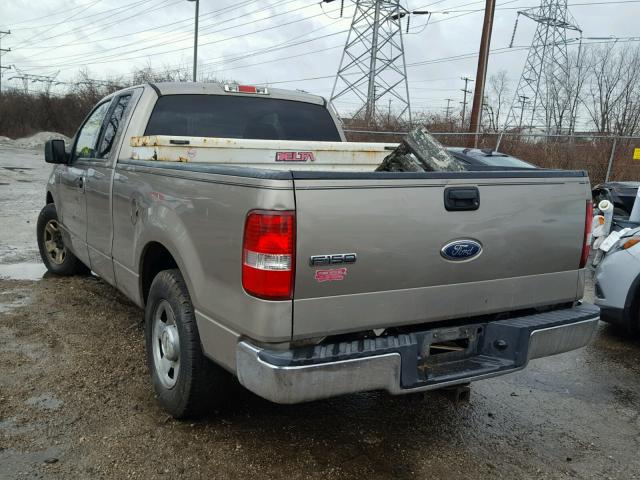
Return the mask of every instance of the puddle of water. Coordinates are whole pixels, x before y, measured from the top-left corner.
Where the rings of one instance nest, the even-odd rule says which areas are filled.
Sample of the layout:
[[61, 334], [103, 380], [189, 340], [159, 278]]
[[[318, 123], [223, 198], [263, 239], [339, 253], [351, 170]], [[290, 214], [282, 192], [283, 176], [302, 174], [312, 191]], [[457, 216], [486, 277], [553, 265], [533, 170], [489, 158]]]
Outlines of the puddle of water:
[[0, 478], [38, 479], [42, 477], [39, 471], [46, 462], [50, 462], [59, 457], [61, 453], [61, 449], [57, 447], [49, 447], [44, 450], [32, 452], [22, 452], [12, 448], [0, 450]]
[[[4, 302], [0, 294], [0, 313], [4, 313], [20, 307], [25, 306], [29, 304], [30, 299], [26, 297], [22, 298], [18, 298], [12, 301], [8, 302]], [[13, 293], [12, 291], [8, 293]]]
[[0, 279], [21, 280], [40, 280], [46, 272], [46, 267], [41, 263], [16, 263], [12, 264], [0, 264]]
[[24, 402], [26, 405], [33, 406], [39, 409], [46, 410], [56, 410], [62, 405], [62, 401], [56, 398], [53, 394], [49, 393], [43, 393], [43, 394], [36, 396], [31, 397]]
[[14, 171], [22, 171], [33, 170], [34, 168], [29, 167], [25, 167], [5, 166], [1, 168], [4, 168], [5, 170]]
[[12, 436], [21, 435], [33, 431], [35, 427], [33, 425], [25, 424], [19, 421], [18, 417], [9, 417], [4, 420], [0, 420], [0, 432], [4, 433], [8, 436]]

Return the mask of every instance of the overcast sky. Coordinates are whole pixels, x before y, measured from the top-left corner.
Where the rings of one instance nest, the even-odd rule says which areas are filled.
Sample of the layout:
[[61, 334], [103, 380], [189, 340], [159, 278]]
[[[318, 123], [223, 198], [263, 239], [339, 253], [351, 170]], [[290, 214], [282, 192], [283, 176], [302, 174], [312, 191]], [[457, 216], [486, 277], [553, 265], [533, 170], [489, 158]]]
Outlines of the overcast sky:
[[[72, 81], [80, 68], [87, 68], [92, 78], [100, 79], [130, 74], [133, 69], [145, 67], [183, 66], [190, 70], [192, 59], [194, 3], [183, 0], [3, 0], [0, 4], [0, 30], [12, 30], [1, 40], [3, 48], [12, 48], [2, 59], [2, 65], [11, 64], [27, 73], [50, 74], [59, 70], [58, 79]], [[201, 73], [223, 79], [235, 79], [244, 83], [269, 84], [284, 88], [301, 89], [329, 97], [333, 83], [332, 76], [336, 73], [355, 4], [346, 0], [343, 18], [339, 18], [340, 0], [321, 5], [317, 1], [295, 0], [200, 0], [200, 36], [199, 61]], [[453, 98], [456, 108], [462, 99], [462, 76], [474, 77], [485, 0], [402, 0], [407, 8], [434, 11], [425, 29], [426, 16], [413, 17], [409, 34], [404, 37], [411, 98], [414, 110], [443, 110], [447, 98]], [[612, 1], [607, 5], [597, 5], [608, 0], [569, 0], [569, 9], [587, 37], [636, 36], [640, 3]], [[507, 49], [513, 30], [517, 10], [537, 6], [533, 0], [498, 0], [491, 49], [502, 49], [489, 58], [489, 74], [504, 69], [515, 87], [526, 57], [526, 49]], [[521, 16], [514, 47], [529, 46], [536, 24]], [[16, 72], [4, 70], [3, 87], [22, 84], [9, 79]], [[419, 62], [431, 61], [466, 54], [470, 57], [415, 65]], [[337, 106], [342, 110], [353, 108], [353, 98]], [[282, 47], [266, 53], [259, 51], [270, 47]]]

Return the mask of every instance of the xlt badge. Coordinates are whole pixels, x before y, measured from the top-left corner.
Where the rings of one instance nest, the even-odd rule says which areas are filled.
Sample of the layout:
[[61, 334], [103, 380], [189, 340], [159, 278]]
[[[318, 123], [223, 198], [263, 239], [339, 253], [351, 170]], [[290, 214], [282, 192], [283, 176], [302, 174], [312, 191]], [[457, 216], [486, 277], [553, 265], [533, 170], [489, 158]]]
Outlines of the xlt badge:
[[338, 264], [352, 264], [356, 262], [357, 258], [356, 253], [348, 253], [346, 254], [337, 254], [319, 255], [315, 255], [310, 257], [310, 265], [313, 266], [340, 265]]

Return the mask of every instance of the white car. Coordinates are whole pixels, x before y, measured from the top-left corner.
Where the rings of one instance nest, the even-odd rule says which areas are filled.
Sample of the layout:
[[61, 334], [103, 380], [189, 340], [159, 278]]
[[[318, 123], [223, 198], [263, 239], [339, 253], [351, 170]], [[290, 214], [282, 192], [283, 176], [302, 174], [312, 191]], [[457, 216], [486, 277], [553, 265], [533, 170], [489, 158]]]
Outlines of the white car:
[[635, 228], [623, 234], [598, 265], [595, 275], [595, 304], [601, 308], [601, 319], [606, 322], [619, 325], [636, 334], [640, 333], [640, 228]]

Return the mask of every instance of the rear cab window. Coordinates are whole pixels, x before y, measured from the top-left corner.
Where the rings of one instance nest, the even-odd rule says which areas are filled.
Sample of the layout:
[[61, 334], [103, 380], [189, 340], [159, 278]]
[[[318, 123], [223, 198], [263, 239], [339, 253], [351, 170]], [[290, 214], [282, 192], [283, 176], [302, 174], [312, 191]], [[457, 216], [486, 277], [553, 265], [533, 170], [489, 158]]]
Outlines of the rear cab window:
[[157, 101], [145, 131], [145, 135], [156, 135], [278, 140], [333, 141], [341, 141], [340, 135], [330, 114], [324, 106], [305, 102], [270, 98], [215, 95], [169, 95], [160, 97]]

